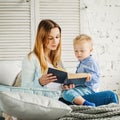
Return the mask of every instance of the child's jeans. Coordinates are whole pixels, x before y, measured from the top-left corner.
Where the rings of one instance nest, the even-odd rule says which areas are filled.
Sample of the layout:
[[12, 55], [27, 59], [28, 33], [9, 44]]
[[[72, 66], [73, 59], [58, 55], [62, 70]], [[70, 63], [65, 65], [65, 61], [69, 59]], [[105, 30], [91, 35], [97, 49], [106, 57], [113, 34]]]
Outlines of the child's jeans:
[[92, 91], [89, 87], [83, 86], [79, 86], [72, 89], [66, 90], [65, 89], [62, 93], [62, 96], [64, 99], [65, 100], [73, 104], [74, 104], [74, 99], [80, 96], [82, 96], [94, 93], [94, 91]]
[[100, 92], [94, 93], [91, 94], [82, 96], [83, 98], [91, 102], [95, 103], [96, 106], [105, 105], [110, 103], [114, 103], [118, 104], [119, 102], [119, 100], [117, 94], [111, 91], [104, 91]]
[[117, 94], [111, 91], [107, 91], [97, 92], [96, 93], [92, 91], [90, 92], [92, 93], [85, 94], [83, 95], [79, 94], [79, 90], [77, 89], [71, 89], [69, 90], [63, 91], [62, 98], [63, 96], [63, 99], [71, 103], [73, 103], [74, 99], [79, 96], [81, 96], [86, 100], [90, 102], [95, 103], [96, 106], [105, 105], [111, 103], [117, 103], [118, 105], [119, 101]]

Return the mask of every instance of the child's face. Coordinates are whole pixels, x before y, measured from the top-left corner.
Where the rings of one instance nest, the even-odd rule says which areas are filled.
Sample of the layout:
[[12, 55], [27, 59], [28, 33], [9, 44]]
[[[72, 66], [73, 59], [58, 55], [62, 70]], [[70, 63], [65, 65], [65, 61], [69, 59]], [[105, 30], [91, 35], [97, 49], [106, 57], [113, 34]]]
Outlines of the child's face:
[[81, 61], [82, 60], [83, 60], [91, 55], [92, 50], [93, 50], [89, 42], [85, 41], [77, 41], [74, 45], [74, 49], [75, 55], [77, 58], [77, 59]]

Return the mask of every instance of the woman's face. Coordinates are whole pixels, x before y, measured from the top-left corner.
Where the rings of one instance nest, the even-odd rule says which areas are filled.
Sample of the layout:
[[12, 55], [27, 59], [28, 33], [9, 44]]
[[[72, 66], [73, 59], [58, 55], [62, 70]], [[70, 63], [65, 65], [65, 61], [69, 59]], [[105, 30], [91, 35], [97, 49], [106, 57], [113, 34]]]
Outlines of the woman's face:
[[56, 50], [59, 44], [61, 37], [59, 28], [55, 27], [57, 28], [52, 28], [50, 33], [48, 37], [48, 44], [46, 46], [48, 50]]

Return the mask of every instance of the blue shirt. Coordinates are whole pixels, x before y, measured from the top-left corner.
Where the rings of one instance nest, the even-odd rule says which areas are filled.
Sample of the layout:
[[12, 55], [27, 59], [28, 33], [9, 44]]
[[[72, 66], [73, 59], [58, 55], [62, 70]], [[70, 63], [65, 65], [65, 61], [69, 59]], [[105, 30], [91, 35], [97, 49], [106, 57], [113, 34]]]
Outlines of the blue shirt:
[[85, 85], [92, 89], [93, 91], [97, 92], [99, 88], [100, 80], [100, 71], [99, 67], [97, 63], [92, 56], [92, 55], [88, 57], [81, 61], [80, 62], [77, 68], [76, 73], [89, 73], [93, 76], [92, 77], [90, 81], [85, 83]]

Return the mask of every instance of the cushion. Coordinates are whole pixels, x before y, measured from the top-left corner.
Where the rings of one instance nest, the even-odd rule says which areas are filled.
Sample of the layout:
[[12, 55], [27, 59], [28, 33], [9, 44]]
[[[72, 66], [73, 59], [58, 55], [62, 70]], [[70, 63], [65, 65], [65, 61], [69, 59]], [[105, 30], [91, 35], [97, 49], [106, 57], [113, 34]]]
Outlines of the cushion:
[[61, 95], [61, 91], [57, 91], [51, 90], [44, 88], [32, 88], [18, 87], [8, 86], [0, 85], [0, 91], [3, 91], [8, 92], [6, 91], [11, 92], [18, 92], [29, 93], [39, 95], [41, 95], [55, 99], [57, 99], [58, 100]]
[[0, 84], [5, 85], [13, 85], [15, 79], [18, 73], [20, 72], [21, 68], [21, 63], [16, 61], [0, 61]]
[[21, 85], [22, 80], [21, 75], [22, 75], [22, 71], [20, 71], [16, 77], [15, 82], [14, 80], [13, 86], [18, 87], [22, 86]]
[[16, 92], [0, 92], [0, 107], [1, 111], [10, 115], [18, 118], [24, 120], [55, 120], [61, 117], [66, 115], [67, 113], [71, 112], [71, 107], [57, 100], [47, 97], [41, 95], [37, 95], [28, 93]]

